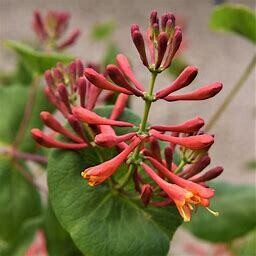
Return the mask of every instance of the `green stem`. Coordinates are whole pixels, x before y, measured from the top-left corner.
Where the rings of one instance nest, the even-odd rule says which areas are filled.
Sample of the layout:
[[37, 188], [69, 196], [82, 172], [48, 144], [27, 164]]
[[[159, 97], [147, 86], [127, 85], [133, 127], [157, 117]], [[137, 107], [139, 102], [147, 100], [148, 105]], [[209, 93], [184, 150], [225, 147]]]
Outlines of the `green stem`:
[[237, 82], [224, 100], [224, 101], [217, 110], [214, 114], [213, 116], [208, 123], [205, 129], [205, 131], [209, 131], [215, 124], [219, 119], [231, 102], [235, 96], [239, 91], [242, 87], [250, 74], [253, 70], [255, 65], [256, 65], [256, 55], [254, 55], [251, 61], [244, 71], [243, 73]]
[[183, 167], [187, 164], [186, 161], [182, 160], [181, 161], [179, 165], [175, 171], [175, 174], [180, 173], [178, 172], [182, 171]]
[[[132, 158], [134, 161], [134, 163], [131, 163], [127, 172], [124, 178], [121, 183], [120, 182], [117, 188], [118, 189], [120, 189], [127, 185], [136, 167], [136, 161], [138, 160], [139, 156], [140, 149], [141, 145], [138, 145], [133, 154]], [[146, 132], [147, 123], [151, 106], [152, 102], [152, 100], [144, 99], [144, 111], [142, 120], [139, 127], [140, 127], [138, 131], [139, 134], [142, 134]], [[156, 72], [152, 72], [151, 75], [151, 80], [150, 82], [149, 91], [147, 95], [150, 98], [154, 97], [153, 96], [153, 92], [156, 79], [158, 73]]]

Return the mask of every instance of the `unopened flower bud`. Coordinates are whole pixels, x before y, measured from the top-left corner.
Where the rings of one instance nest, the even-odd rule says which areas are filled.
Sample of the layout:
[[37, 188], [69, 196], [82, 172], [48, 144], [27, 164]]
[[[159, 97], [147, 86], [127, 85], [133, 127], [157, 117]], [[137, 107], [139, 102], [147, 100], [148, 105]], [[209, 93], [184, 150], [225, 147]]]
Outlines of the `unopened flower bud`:
[[69, 100], [68, 92], [65, 85], [63, 84], [59, 84], [57, 88], [58, 90], [59, 95], [62, 101], [65, 105], [70, 113], [71, 113], [71, 109], [70, 105]]
[[213, 97], [220, 92], [223, 86], [222, 83], [217, 82], [212, 84], [204, 86], [190, 93], [183, 94], [179, 95], [171, 95], [164, 98], [167, 101], [189, 100], [204, 100]]
[[168, 36], [166, 32], [161, 32], [158, 37], [157, 39], [158, 45], [158, 54], [157, 61], [155, 65], [155, 68], [158, 69], [161, 64], [162, 61], [166, 51], [167, 47], [168, 40]]
[[165, 147], [164, 153], [165, 155], [165, 159], [167, 168], [170, 170], [172, 169], [173, 153], [172, 147], [168, 146], [169, 147]]
[[65, 48], [74, 44], [74, 43], [77, 39], [81, 33], [79, 29], [77, 29], [73, 31], [66, 40], [59, 44], [57, 47], [58, 50], [61, 50]]
[[55, 84], [54, 77], [53, 79], [52, 72], [49, 70], [47, 70], [46, 72], [45, 70], [44, 77], [47, 84], [50, 88], [54, 88]]
[[192, 66], [187, 66], [182, 72], [172, 83], [172, 84], [168, 86], [164, 89], [156, 93], [156, 98], [163, 98], [167, 96], [171, 93], [175, 91], [179, 90], [187, 86], [194, 80], [198, 73], [198, 69], [196, 67]]
[[145, 207], [146, 206], [149, 204], [153, 194], [153, 190], [150, 184], [144, 184], [141, 188], [141, 192], [140, 196], [142, 201]]
[[80, 96], [80, 103], [82, 107], [85, 107], [85, 100], [87, 85], [87, 81], [84, 77], [80, 77], [77, 82], [78, 92]]
[[219, 176], [223, 171], [224, 170], [223, 167], [218, 166], [218, 167], [213, 168], [208, 171], [205, 173], [198, 177], [191, 178], [190, 180], [197, 183], [208, 181], [213, 179]]

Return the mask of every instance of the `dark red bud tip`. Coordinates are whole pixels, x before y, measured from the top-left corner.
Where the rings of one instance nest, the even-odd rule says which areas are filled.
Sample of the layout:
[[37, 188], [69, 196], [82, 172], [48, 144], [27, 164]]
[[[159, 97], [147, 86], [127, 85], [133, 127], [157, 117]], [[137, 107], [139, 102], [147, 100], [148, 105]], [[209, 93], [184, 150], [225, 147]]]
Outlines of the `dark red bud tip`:
[[150, 25], [152, 25], [156, 23], [159, 23], [157, 15], [157, 11], [155, 10], [153, 10], [150, 15]]
[[89, 81], [97, 87], [103, 89], [107, 90], [114, 91], [126, 94], [132, 94], [132, 92], [122, 87], [118, 86], [115, 85], [111, 83], [102, 75], [98, 73], [94, 70], [91, 68], [85, 68], [84, 74]]
[[202, 175], [198, 177], [195, 177], [191, 179], [190, 180], [197, 183], [208, 181], [213, 179], [219, 176], [223, 171], [224, 170], [223, 167], [218, 166], [218, 167], [213, 168], [208, 171]]
[[153, 190], [150, 184], [144, 184], [143, 186], [142, 184], [141, 191], [141, 199], [145, 207], [146, 206], [149, 204], [153, 194]]
[[66, 40], [59, 44], [57, 47], [58, 50], [61, 50], [65, 48], [74, 44], [77, 39], [80, 35], [81, 33], [79, 29], [77, 29], [73, 31]]
[[204, 100], [213, 97], [220, 92], [223, 86], [222, 83], [218, 82], [212, 84], [204, 86], [190, 93], [179, 95], [171, 95], [164, 98], [164, 99], [168, 101], [187, 100]]
[[163, 98], [167, 96], [171, 93], [175, 91], [179, 90], [187, 86], [194, 80], [198, 73], [198, 69], [196, 67], [192, 66], [187, 66], [182, 72], [172, 83], [172, 84], [168, 86], [164, 89], [158, 92], [157, 92], [156, 96], [159, 100], [159, 98]]
[[47, 84], [50, 88], [53, 88], [55, 85], [54, 79], [50, 70], [47, 70], [46, 72], [45, 70], [44, 77]]
[[168, 40], [168, 36], [166, 32], [161, 32], [159, 35], [157, 41], [158, 39], [158, 54], [157, 61], [155, 65], [156, 70], [160, 66], [166, 51], [167, 47]]
[[120, 69], [115, 65], [113, 64], [109, 64], [106, 69], [107, 72], [112, 81], [118, 85], [123, 87], [132, 92], [137, 96], [143, 96], [143, 93], [139, 90], [135, 88], [134, 88], [128, 83]]
[[135, 24], [132, 24], [130, 29], [131, 33], [131, 37], [134, 31], [139, 31], [139, 25]]
[[141, 59], [141, 60], [146, 67], [148, 67], [148, 63], [145, 49], [145, 45], [143, 37], [140, 31], [136, 30], [132, 33], [132, 39], [134, 43], [135, 47], [136, 47]]
[[197, 161], [193, 164], [192, 164], [180, 173], [178, 175], [187, 179], [188, 179], [199, 173], [203, 170], [210, 164], [211, 160], [211, 158], [207, 155], [206, 155], [202, 157]]
[[135, 77], [134, 73], [133, 73], [130, 65], [128, 60], [126, 56], [122, 54], [118, 54], [116, 58], [117, 63], [119, 67], [126, 77], [134, 84], [137, 89], [141, 91], [145, 91], [145, 90], [144, 86], [140, 83], [139, 83]]
[[164, 32], [166, 28], [166, 26], [168, 21], [172, 23], [174, 27], [175, 25], [175, 16], [171, 13], [167, 13], [163, 15], [162, 14], [161, 21], [161, 27]]
[[165, 158], [167, 169], [171, 170], [172, 168], [173, 155], [173, 151], [172, 147], [168, 146], [170, 147], [166, 147], [164, 151]]
[[31, 134], [35, 141], [39, 144], [45, 147], [49, 148], [53, 148], [70, 149], [79, 149], [87, 147], [87, 144], [85, 143], [76, 144], [74, 143], [66, 143], [54, 140], [51, 136], [45, 134], [40, 130], [35, 128], [31, 130]]
[[82, 107], [85, 107], [85, 101], [86, 91], [87, 85], [87, 81], [84, 77], [80, 77], [77, 82], [78, 92], [80, 96], [80, 103]]

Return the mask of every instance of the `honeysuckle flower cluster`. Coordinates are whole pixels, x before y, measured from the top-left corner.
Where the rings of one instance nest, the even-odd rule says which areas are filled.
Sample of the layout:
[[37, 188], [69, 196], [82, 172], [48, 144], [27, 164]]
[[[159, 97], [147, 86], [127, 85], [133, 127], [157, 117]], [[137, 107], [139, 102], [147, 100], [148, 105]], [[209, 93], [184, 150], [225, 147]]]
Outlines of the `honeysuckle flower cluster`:
[[[175, 16], [171, 13], [167, 13], [158, 18], [157, 12], [153, 11], [150, 16], [150, 24], [145, 34], [141, 32], [137, 24], [131, 25], [131, 36], [142, 62], [148, 69], [151, 74], [151, 79], [148, 92], [137, 79], [126, 56], [122, 54], [116, 55], [116, 64], [111, 64], [106, 67], [106, 71], [102, 74], [93, 66], [85, 67], [79, 59], [66, 66], [59, 64], [54, 68], [45, 72], [45, 78], [46, 82], [45, 93], [49, 100], [62, 114], [69, 124], [70, 129], [63, 125], [51, 114], [47, 112], [42, 112], [41, 117], [46, 126], [53, 130], [52, 134], [47, 134], [37, 129], [32, 129], [32, 135], [37, 142], [45, 147], [77, 150], [89, 147], [93, 147], [101, 159], [101, 164], [89, 167], [82, 171], [82, 177], [87, 180], [90, 186], [100, 185], [108, 179], [115, 189], [121, 193], [125, 191], [126, 186], [133, 181], [134, 187], [134, 192], [138, 194], [144, 206], [151, 205], [159, 207], [175, 204], [184, 221], [189, 221], [191, 217], [191, 212], [200, 206], [207, 208], [212, 214], [218, 215], [208, 208], [211, 199], [214, 195], [214, 189], [208, 187], [206, 182], [215, 178], [222, 173], [223, 168], [218, 166], [202, 172], [210, 163], [210, 158], [208, 152], [214, 141], [214, 136], [203, 132], [204, 120], [197, 116], [180, 124], [160, 125], [147, 125], [151, 104], [161, 100], [172, 102], [184, 100], [206, 100], [216, 95], [222, 88], [222, 84], [218, 82], [203, 86], [191, 92], [176, 94], [175, 92], [188, 86], [195, 78], [198, 72], [197, 68], [189, 65], [172, 83], [161, 90], [154, 92], [155, 81], [158, 75], [171, 65], [173, 59], [182, 41], [182, 28], [175, 26]], [[140, 97], [144, 102], [144, 113], [139, 126], [127, 121], [119, 120], [125, 109], [128, 99], [132, 96]], [[94, 112], [94, 107], [99, 101], [100, 94], [105, 91], [120, 93], [109, 117], [103, 117]], [[116, 147], [118, 154], [111, 159], [105, 159], [100, 154], [102, 149]], [[115, 180], [115, 174], [122, 164], [127, 164], [127, 172], [121, 180]], [[121, 135], [116, 133], [115, 127], [130, 127], [130, 132]], [[65, 141], [61, 141], [55, 138], [59, 133], [65, 137]], [[162, 151], [159, 141], [163, 141], [165, 146]], [[173, 160], [178, 157], [178, 161]]]
[[39, 11], [35, 11], [34, 14], [33, 21], [32, 25], [35, 32], [39, 41], [48, 49], [58, 50], [62, 50], [71, 45], [75, 43], [80, 34], [80, 30], [76, 29], [72, 30], [68, 36], [64, 39], [62, 39], [64, 34], [66, 33], [69, 22], [70, 16], [69, 12], [60, 11], [56, 11], [50, 10], [43, 16]]

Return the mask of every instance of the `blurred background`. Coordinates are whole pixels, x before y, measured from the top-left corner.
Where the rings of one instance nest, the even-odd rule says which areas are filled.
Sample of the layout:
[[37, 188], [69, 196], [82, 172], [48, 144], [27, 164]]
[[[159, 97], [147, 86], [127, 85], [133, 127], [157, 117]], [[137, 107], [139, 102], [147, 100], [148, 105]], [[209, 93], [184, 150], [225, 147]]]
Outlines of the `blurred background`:
[[[104, 1], [100, 0], [25, 0], [21, 1], [15, 0], [0, 0], [0, 42], [7, 38], [26, 42], [30, 38], [35, 38], [31, 26], [32, 14], [35, 9], [42, 11], [52, 9], [69, 11], [72, 17], [70, 27], [80, 27], [82, 34], [78, 41], [69, 51], [85, 61], [100, 61], [105, 51], [104, 45], [90, 39], [91, 27], [98, 23], [105, 22], [113, 22], [115, 30], [111, 37], [111, 41], [115, 42], [121, 52], [125, 53], [131, 60], [139, 80], [146, 85], [149, 81], [148, 74], [138, 58], [137, 52], [131, 40], [129, 27], [133, 23], [138, 23], [145, 29], [148, 24], [148, 14], [155, 9], [161, 14], [167, 11], [174, 12], [185, 27], [185, 46], [182, 56], [187, 63], [198, 67], [199, 74], [190, 88], [216, 81], [221, 81], [224, 85], [222, 92], [216, 97], [204, 102], [178, 102], [172, 105], [161, 101], [153, 107], [149, 122], [163, 124], [178, 123], [198, 115], [204, 118], [207, 123], [221, 102], [241, 75], [245, 67], [250, 61], [254, 51], [254, 45], [240, 37], [231, 34], [212, 31], [208, 26], [210, 15], [216, 1], [210, 0], [158, 0], [131, 0], [127, 1], [113, 0]], [[255, 158], [255, 119], [256, 115], [255, 100], [255, 73], [250, 75], [245, 84], [225, 113], [211, 130], [216, 135], [216, 141], [211, 151], [213, 165], [222, 165], [225, 170], [219, 179], [238, 184], [243, 183], [255, 184], [255, 173], [248, 168], [248, 162]], [[181, 228], [175, 235], [172, 245], [171, 255], [189, 255], [184, 245], [184, 241], [199, 244], [208, 249], [208, 244], [193, 237]], [[0, 70], [11, 70], [15, 61], [14, 55], [0, 44]], [[157, 81], [158, 89], [171, 83], [174, 78], [167, 74], [162, 74]], [[248, 0], [226, 1], [230, 3], [241, 3], [251, 8], [255, 7], [255, 2]], [[142, 112], [140, 100], [132, 102], [132, 108]]]

